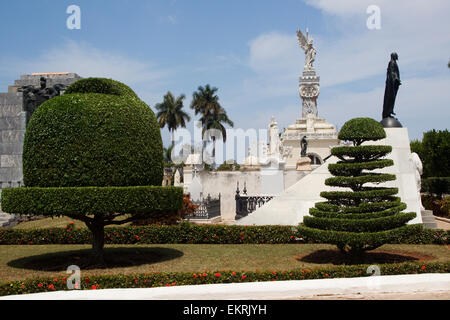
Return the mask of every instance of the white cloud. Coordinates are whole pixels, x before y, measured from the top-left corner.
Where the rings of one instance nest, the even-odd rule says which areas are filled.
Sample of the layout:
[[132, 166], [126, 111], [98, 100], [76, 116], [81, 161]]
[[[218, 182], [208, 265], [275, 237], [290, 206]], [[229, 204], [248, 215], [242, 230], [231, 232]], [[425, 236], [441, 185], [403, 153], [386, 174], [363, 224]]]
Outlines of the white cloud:
[[[448, 128], [448, 119], [450, 119], [450, 109], [447, 107], [450, 100], [450, 78], [441, 75], [441, 77], [415, 78], [404, 80], [400, 88], [397, 96], [395, 110], [397, 116], [404, 126], [414, 129], [410, 131], [410, 138], [421, 138], [422, 133], [433, 128], [442, 130]], [[345, 91], [340, 94], [329, 96], [318, 101], [319, 107], [319, 115], [328, 119], [333, 119], [336, 125], [341, 126], [349, 119], [355, 117], [370, 117], [379, 120], [381, 119], [384, 91], [384, 87], [377, 87], [371, 90], [363, 92], [353, 92], [350, 90]]]
[[[285, 72], [292, 73], [299, 72], [298, 67], [301, 63], [303, 53], [297, 43], [297, 39], [294, 32], [293, 35], [280, 34], [276, 32], [270, 32], [272, 33], [263, 34], [250, 41], [249, 46], [249, 66], [258, 74], [277, 73], [279, 75]], [[297, 63], [297, 68], [293, 67]]]
[[138, 85], [142, 83], [150, 84], [165, 78], [169, 75], [169, 71], [159, 69], [154, 65], [146, 61], [141, 61], [121, 54], [108, 51], [100, 50], [86, 43], [81, 43], [70, 40], [65, 42], [62, 46], [52, 48], [36, 58], [31, 60], [19, 59], [9, 59], [9, 63], [4, 67], [6, 72], [17, 76], [17, 73], [25, 74], [45, 72], [75, 72], [83, 77], [90, 77], [90, 76], [111, 78], [125, 83], [131, 85]]
[[177, 20], [175, 16], [171, 15], [170, 14], [167, 18], [168, 21], [173, 24], [177, 24], [178, 21]]
[[[383, 102], [385, 73], [391, 52], [396, 51], [399, 55], [399, 65], [403, 84], [400, 89], [396, 104], [396, 112], [401, 122], [409, 128], [411, 138], [420, 138], [422, 133], [432, 128], [445, 129], [450, 115], [448, 105], [450, 98], [447, 64], [450, 50], [450, 21], [447, 16], [450, 11], [450, 2], [439, 0], [424, 1], [352, 0], [335, 1], [331, 0], [308, 0], [307, 2], [322, 11], [333, 31], [317, 35], [314, 30], [310, 30], [317, 48], [315, 67], [321, 79], [321, 96], [318, 101], [319, 115], [340, 126], [351, 117], [364, 116], [380, 120]], [[252, 74], [246, 76], [235, 90], [229, 102], [236, 110], [257, 110], [244, 117], [239, 113], [243, 127], [265, 127], [269, 123], [271, 115], [275, 115], [281, 127], [291, 124], [300, 116], [301, 102], [298, 96], [298, 80], [303, 68], [304, 54], [297, 42], [295, 30], [288, 34], [279, 32], [270, 32], [262, 34], [250, 41], [247, 65]], [[366, 21], [369, 16], [366, 12], [367, 6], [377, 4], [381, 11], [381, 30], [369, 30], [366, 25]]]
[[[430, 65], [437, 63], [444, 65], [448, 58], [445, 54], [450, 51], [450, 35], [448, 31], [450, 27], [450, 22], [447, 17], [450, 7], [450, 2], [441, 0], [419, 1], [402, 0], [396, 1], [380, 0], [375, 2], [371, 0], [346, 0], [342, 1], [320, 0], [308, 0], [307, 2], [322, 10], [326, 16], [337, 16], [339, 24], [347, 26], [338, 38], [320, 38], [317, 44], [318, 48], [317, 65], [322, 77], [322, 86], [341, 84], [362, 79], [384, 73], [389, 57], [390, 52], [396, 51], [399, 55], [399, 62], [404, 70], [411, 69], [411, 72], [426, 72]], [[369, 16], [366, 12], [367, 5], [375, 4], [380, 7], [381, 15], [381, 30], [369, 30], [366, 26], [366, 20]]]
[[[322, 87], [348, 83], [384, 73], [391, 52], [396, 51], [400, 58], [399, 63], [405, 71], [411, 68], [411, 72], [426, 72], [433, 63], [441, 63], [444, 67], [448, 58], [445, 54], [450, 51], [450, 20], [446, 17], [450, 9], [450, 2], [438, 0], [426, 1], [392, 1], [382, 0], [375, 2], [381, 9], [382, 30], [369, 30], [366, 25], [366, 20], [369, 16], [366, 12], [367, 5], [374, 4], [374, 0], [308, 0], [307, 2], [322, 10], [326, 16], [333, 16], [337, 19], [334, 25], [347, 27], [339, 35], [314, 37], [314, 42], [317, 48], [316, 68], [321, 77]], [[266, 87], [264, 79], [268, 79], [282, 87], [287, 80], [300, 75], [304, 59], [304, 54], [298, 45], [294, 29], [291, 34], [283, 34], [274, 32], [263, 34], [250, 41], [250, 46], [248, 64], [258, 76], [249, 80], [262, 88]], [[315, 30], [309, 30], [313, 35]], [[264, 90], [267, 94], [271, 92]]]

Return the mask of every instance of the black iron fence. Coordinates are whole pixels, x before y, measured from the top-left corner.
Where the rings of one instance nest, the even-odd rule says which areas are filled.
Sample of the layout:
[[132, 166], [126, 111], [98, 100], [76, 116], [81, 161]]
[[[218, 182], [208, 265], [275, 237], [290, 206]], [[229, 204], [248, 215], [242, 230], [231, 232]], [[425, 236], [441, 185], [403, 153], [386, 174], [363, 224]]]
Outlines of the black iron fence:
[[242, 191], [244, 195], [240, 195], [239, 182], [237, 182], [237, 186], [235, 198], [236, 202], [236, 214], [235, 219], [237, 220], [248, 215], [250, 213], [254, 211], [258, 208], [262, 206], [266, 203], [273, 199], [273, 196], [248, 196], [247, 194], [246, 183], [244, 183], [244, 187]]
[[197, 210], [192, 214], [186, 216], [186, 219], [210, 219], [218, 217], [221, 215], [221, 209], [220, 204], [221, 196], [219, 193], [218, 198], [213, 198], [208, 194], [207, 198], [203, 198], [199, 201], [193, 201], [193, 203], [199, 206]]

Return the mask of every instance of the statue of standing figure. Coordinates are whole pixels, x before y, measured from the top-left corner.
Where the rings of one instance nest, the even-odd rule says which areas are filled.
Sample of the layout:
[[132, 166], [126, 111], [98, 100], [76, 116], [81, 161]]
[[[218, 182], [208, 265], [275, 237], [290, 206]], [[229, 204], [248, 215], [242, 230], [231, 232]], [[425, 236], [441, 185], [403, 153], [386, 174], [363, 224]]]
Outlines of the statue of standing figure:
[[305, 137], [304, 135], [301, 141], [301, 157], [307, 157], [307, 149], [308, 143], [306, 139], [306, 135]]
[[299, 43], [302, 49], [304, 50], [305, 54], [305, 59], [304, 70], [313, 70], [313, 62], [315, 61], [316, 51], [315, 47], [313, 45], [313, 37], [309, 38], [308, 31], [308, 29], [306, 29], [306, 36], [299, 30], [297, 30], [297, 35]]
[[383, 119], [388, 118], [393, 118], [395, 101], [398, 90], [401, 84], [399, 70], [397, 63], [398, 57], [397, 53], [393, 52], [391, 55], [391, 59], [388, 65], [387, 70], [386, 82], [384, 98], [382, 117]]
[[421, 210], [425, 210], [422, 203], [421, 198], [421, 193], [420, 195], [421, 189], [421, 176], [423, 173], [423, 165], [421, 160], [417, 153], [413, 152], [410, 155], [410, 160], [412, 163], [415, 170], [415, 177], [417, 188], [417, 192], [419, 197], [419, 201]]
[[270, 125], [269, 126], [269, 151], [270, 155], [278, 159], [280, 156], [280, 143], [279, 130], [276, 122], [274, 116], [272, 116]]

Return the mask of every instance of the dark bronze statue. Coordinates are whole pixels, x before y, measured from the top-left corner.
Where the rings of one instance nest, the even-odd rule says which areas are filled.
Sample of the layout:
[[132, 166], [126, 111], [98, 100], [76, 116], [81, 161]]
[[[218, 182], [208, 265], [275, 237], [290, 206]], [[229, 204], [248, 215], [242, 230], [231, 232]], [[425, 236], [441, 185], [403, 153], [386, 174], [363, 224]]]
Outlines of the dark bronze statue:
[[304, 135], [301, 141], [301, 157], [306, 157], [307, 155], [307, 149], [308, 143], [306, 139], [306, 135], [305, 137]]
[[399, 70], [397, 63], [398, 57], [397, 53], [393, 52], [391, 55], [391, 59], [388, 65], [387, 70], [386, 82], [384, 98], [382, 118], [393, 118], [395, 101], [398, 90], [401, 84]]
[[40, 77], [40, 88], [31, 85], [23, 86], [17, 90], [23, 93], [23, 98], [24, 108], [28, 113], [28, 119], [29, 119], [38, 106], [44, 102], [56, 96], [59, 96], [66, 88], [66, 86], [62, 84], [56, 84], [51, 87], [47, 87], [47, 81], [45, 77]]

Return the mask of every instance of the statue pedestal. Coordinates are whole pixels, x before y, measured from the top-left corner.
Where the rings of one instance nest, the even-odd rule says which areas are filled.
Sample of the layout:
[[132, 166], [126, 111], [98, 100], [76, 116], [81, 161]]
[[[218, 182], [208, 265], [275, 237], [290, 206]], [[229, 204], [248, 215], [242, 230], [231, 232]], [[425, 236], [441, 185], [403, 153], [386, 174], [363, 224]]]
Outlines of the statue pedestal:
[[391, 117], [385, 117], [387, 118], [383, 118], [380, 122], [383, 126], [385, 128], [402, 128], [402, 126], [398, 119]]
[[296, 170], [299, 171], [310, 171], [312, 170], [311, 165], [311, 159], [308, 157], [301, 157], [297, 162], [296, 166]]
[[319, 81], [320, 81], [320, 77], [316, 75], [314, 68], [310, 68], [312, 69], [304, 70], [302, 75], [299, 79], [299, 90], [300, 96], [302, 100], [302, 117], [305, 117], [310, 114], [316, 117], [318, 116], [317, 101], [319, 94], [319, 90], [320, 86]]

